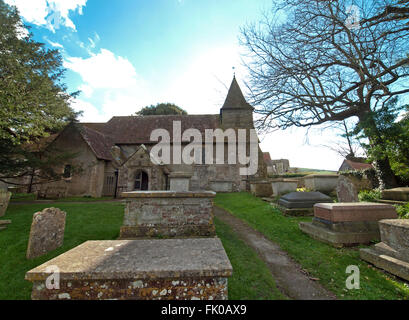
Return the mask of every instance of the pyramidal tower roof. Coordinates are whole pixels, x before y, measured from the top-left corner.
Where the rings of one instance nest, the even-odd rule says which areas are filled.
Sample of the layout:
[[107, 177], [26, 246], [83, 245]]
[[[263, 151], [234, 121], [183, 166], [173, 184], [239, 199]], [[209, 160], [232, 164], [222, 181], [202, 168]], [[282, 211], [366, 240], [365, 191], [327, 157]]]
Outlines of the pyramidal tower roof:
[[224, 104], [222, 108], [222, 109], [226, 110], [227, 109], [253, 109], [250, 104], [247, 103], [239, 86], [235, 77], [236, 76], [234, 76]]

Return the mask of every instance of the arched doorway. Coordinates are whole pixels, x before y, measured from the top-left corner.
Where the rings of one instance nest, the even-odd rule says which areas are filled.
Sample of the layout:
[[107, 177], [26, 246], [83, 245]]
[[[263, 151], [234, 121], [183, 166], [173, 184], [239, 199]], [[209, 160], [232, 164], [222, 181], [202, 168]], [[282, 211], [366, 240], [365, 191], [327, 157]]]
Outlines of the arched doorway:
[[148, 174], [144, 171], [140, 170], [138, 171], [137, 171], [135, 175], [135, 179], [134, 190], [137, 191], [147, 191], [149, 187], [149, 179]]

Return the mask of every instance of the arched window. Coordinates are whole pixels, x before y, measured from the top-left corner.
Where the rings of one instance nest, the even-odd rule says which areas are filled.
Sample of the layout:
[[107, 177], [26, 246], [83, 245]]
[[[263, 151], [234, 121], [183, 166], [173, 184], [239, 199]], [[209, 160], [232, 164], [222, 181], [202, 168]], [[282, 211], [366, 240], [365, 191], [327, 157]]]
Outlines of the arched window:
[[147, 191], [149, 187], [149, 181], [148, 174], [144, 171], [140, 170], [136, 172], [135, 177], [135, 181], [134, 190], [137, 191]]
[[63, 177], [69, 179], [67, 178], [71, 178], [72, 174], [72, 166], [70, 165], [66, 165], [64, 168]]

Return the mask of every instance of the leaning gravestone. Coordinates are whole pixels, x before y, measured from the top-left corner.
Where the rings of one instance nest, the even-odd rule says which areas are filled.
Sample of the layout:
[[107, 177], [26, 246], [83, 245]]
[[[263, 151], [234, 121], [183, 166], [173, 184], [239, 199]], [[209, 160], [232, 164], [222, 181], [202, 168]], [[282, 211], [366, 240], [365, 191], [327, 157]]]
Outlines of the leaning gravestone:
[[62, 246], [64, 237], [66, 213], [56, 208], [48, 208], [34, 214], [32, 223], [27, 251], [27, 259], [32, 259], [41, 256]]
[[347, 202], [359, 202], [357, 189], [356, 188], [352, 181], [350, 180], [346, 177], [342, 175], [340, 176], [339, 176], [336, 190], [337, 194], [338, 200], [340, 203]]
[[11, 197], [11, 192], [9, 192], [5, 190], [0, 189], [0, 217], [4, 216], [6, 212], [9, 202], [9, 201]]

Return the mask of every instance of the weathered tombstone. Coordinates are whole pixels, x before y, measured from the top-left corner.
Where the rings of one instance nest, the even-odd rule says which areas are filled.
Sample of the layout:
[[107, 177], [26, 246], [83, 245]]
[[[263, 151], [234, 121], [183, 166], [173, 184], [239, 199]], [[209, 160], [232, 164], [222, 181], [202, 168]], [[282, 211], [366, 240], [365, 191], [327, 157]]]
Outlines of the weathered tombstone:
[[403, 219], [394, 219], [392, 220], [383, 220], [379, 221], [380, 232], [381, 238], [381, 242], [370, 248], [361, 249], [360, 252], [361, 259], [366, 261], [399, 277], [409, 281], [409, 220]]
[[8, 205], [11, 197], [11, 192], [6, 191], [8, 190], [0, 189], [0, 217], [4, 216], [7, 210]]
[[361, 244], [367, 244], [374, 240], [379, 240], [380, 236], [378, 221], [384, 219], [390, 219], [397, 218], [397, 214], [396, 210], [392, 205], [376, 203], [369, 203], [362, 202], [358, 203], [319, 203], [314, 206], [314, 217], [313, 222], [301, 222], [299, 226], [301, 230], [309, 235], [313, 238], [337, 247], [351, 246]]
[[27, 259], [32, 259], [41, 256], [62, 246], [63, 244], [65, 227], [66, 213], [57, 208], [48, 208], [40, 212], [34, 213], [33, 220], [31, 227], [29, 241], [26, 255]]
[[[197, 238], [195, 239], [126, 240], [108, 241], [89, 241], [63, 254], [28, 272], [25, 279], [33, 282], [32, 300], [105, 300], [109, 299], [128, 300], [228, 300], [228, 279], [232, 274], [232, 267], [221, 242], [219, 238]], [[53, 273], [47, 268], [58, 265], [60, 277], [59, 289], [49, 289], [44, 284], [46, 280]]]
[[338, 179], [338, 182], [336, 190], [337, 194], [338, 200], [340, 203], [345, 202], [359, 202], [358, 195], [358, 193], [354, 184], [346, 177], [342, 175], [340, 175]]

